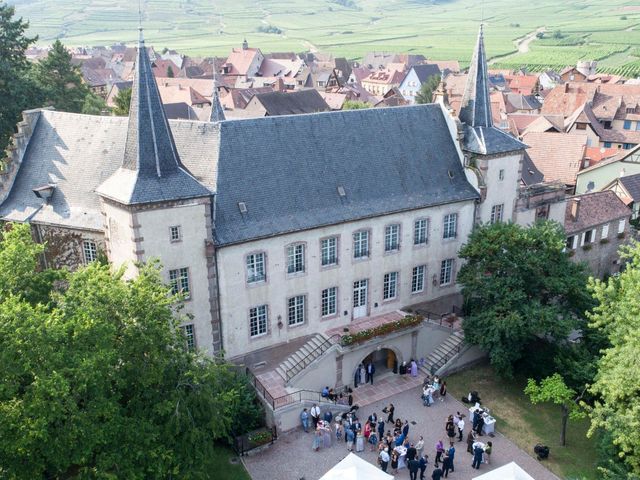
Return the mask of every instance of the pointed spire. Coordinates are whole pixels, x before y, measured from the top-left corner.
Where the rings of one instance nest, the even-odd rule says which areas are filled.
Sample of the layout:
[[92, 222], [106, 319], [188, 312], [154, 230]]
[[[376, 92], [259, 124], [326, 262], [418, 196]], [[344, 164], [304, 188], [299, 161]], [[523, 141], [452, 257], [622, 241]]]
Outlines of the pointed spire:
[[225, 120], [225, 114], [219, 98], [218, 88], [217, 73], [215, 65], [215, 58], [213, 64], [213, 88], [211, 110], [210, 118], [210, 122], [214, 123]]
[[488, 76], [486, 58], [483, 36], [483, 26], [481, 25], [479, 31], [476, 47], [473, 55], [463, 96], [459, 117], [461, 121], [472, 127], [492, 127], [491, 106], [488, 82]]
[[132, 90], [126, 141], [122, 166], [98, 188], [98, 193], [126, 204], [146, 203], [205, 196], [211, 193], [195, 179], [181, 163], [163, 106], [144, 41], [143, 32], [140, 26], [140, 32], [134, 80]]

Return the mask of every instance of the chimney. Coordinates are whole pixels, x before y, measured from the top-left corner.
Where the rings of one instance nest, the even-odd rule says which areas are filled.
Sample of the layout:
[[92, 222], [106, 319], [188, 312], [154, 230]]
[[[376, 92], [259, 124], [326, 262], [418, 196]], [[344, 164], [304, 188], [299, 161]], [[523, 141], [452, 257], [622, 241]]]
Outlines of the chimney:
[[568, 82], [564, 84], [564, 93], [568, 93], [569, 91], [569, 84]]
[[248, 43], [246, 39], [244, 39], [242, 44], [242, 48], [243, 50], [247, 50], [249, 47], [248, 48]]
[[571, 208], [571, 217], [573, 221], [577, 221], [578, 216], [579, 212], [580, 200], [579, 198], [574, 198], [572, 199]]

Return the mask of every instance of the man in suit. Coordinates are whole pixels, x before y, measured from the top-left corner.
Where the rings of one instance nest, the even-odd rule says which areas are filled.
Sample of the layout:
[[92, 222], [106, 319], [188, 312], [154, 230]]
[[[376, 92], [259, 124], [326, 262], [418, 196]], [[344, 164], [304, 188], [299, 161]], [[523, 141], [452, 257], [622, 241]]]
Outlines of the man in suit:
[[370, 360], [366, 368], [368, 379], [368, 380], [372, 386], [373, 385], [373, 381], [375, 370], [375, 365]]

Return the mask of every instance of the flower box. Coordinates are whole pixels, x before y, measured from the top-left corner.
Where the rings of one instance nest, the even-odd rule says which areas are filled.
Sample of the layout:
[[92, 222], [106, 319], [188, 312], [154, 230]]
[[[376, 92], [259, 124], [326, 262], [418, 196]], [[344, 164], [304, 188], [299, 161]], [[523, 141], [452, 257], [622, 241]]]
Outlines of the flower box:
[[378, 336], [384, 335], [407, 328], [413, 327], [419, 325], [424, 319], [419, 315], [408, 315], [399, 320], [387, 323], [355, 333], [344, 335], [341, 338], [341, 344], [344, 346], [362, 342]]

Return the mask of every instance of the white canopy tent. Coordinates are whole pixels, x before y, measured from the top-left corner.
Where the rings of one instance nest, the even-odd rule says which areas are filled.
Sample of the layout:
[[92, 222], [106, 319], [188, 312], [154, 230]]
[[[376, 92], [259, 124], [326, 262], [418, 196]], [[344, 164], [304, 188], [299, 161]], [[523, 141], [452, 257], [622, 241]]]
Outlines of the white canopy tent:
[[475, 480], [536, 480], [526, 472], [518, 465], [514, 462], [511, 462], [503, 466], [472, 479]]
[[383, 472], [381, 469], [362, 459], [353, 453], [349, 453], [345, 458], [325, 474], [320, 480], [394, 480], [393, 476]]

